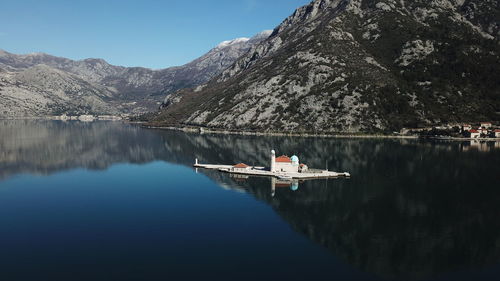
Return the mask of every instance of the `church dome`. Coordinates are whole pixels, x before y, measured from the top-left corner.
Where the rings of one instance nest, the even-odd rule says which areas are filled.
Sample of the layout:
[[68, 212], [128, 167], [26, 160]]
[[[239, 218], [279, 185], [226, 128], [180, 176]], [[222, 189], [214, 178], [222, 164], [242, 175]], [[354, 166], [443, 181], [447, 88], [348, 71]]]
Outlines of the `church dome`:
[[299, 158], [295, 155], [294, 154], [291, 158], [292, 163], [297, 164], [299, 163]]

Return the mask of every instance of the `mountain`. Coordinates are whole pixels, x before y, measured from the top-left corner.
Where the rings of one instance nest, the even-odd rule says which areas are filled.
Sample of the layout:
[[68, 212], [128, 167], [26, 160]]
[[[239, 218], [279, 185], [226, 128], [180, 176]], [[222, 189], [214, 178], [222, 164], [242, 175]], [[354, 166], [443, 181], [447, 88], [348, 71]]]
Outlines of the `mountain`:
[[242, 38], [223, 42], [203, 56], [183, 66], [156, 70], [138, 67], [125, 67], [111, 65], [101, 59], [88, 59], [76, 61], [41, 53], [22, 55], [16, 55], [0, 50], [0, 117], [38, 116], [68, 114], [101, 114], [140, 113], [157, 109], [160, 102], [171, 92], [187, 87], [195, 87], [218, 75], [252, 47], [268, 37], [272, 31], [264, 31], [251, 38]]
[[41, 64], [17, 72], [0, 73], [0, 116], [30, 116], [59, 115], [65, 113], [71, 115], [92, 112], [99, 114], [118, 114], [119, 110], [109, 105], [107, 101], [115, 94], [107, 88], [90, 83], [75, 75]]
[[316, 0], [298, 9], [275, 29], [269, 38], [254, 47], [220, 75], [203, 86], [193, 90], [184, 90], [167, 97], [164, 109], [149, 120], [153, 125], [200, 126], [233, 130], [335, 132], [373, 132], [398, 130], [403, 127], [414, 127], [440, 123], [482, 120], [499, 120], [500, 104], [499, 24], [500, 2], [495, 0], [418, 0], [412, 1], [378, 0]]

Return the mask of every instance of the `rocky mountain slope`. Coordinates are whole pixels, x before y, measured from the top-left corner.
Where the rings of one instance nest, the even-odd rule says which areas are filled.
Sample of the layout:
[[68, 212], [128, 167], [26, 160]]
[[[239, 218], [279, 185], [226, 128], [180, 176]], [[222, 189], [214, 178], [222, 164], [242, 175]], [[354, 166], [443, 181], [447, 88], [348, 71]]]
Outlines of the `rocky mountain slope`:
[[238, 130], [256, 130], [344, 132], [386, 131], [438, 123], [483, 120], [498, 120], [500, 109], [500, 85], [498, 76], [500, 72], [499, 21], [499, 0], [414, 0], [316, 0], [298, 10], [275, 29], [269, 38], [254, 47], [221, 75], [195, 90], [179, 92], [166, 98], [164, 111], [150, 118], [152, 124], [183, 126], [189, 125]]
[[77, 115], [92, 112], [98, 114], [118, 114], [120, 111], [107, 103], [114, 93], [108, 89], [88, 82], [75, 75], [41, 64], [29, 68], [19, 72], [9, 72], [0, 74], [0, 116], [6, 117], [15, 116], [23, 117], [30, 116], [37, 116], [60, 115], [65, 113], [69, 115]]
[[62, 113], [73, 114], [100, 114], [139, 113], [157, 109], [160, 102], [171, 92], [187, 87], [194, 87], [204, 83], [218, 75], [253, 46], [269, 36], [272, 31], [264, 31], [251, 38], [242, 38], [223, 42], [203, 56], [183, 66], [158, 70], [136, 67], [124, 67], [111, 65], [101, 59], [88, 59], [77, 61], [40, 53], [24, 55], [16, 55], [0, 50], [0, 117], [57, 115]]

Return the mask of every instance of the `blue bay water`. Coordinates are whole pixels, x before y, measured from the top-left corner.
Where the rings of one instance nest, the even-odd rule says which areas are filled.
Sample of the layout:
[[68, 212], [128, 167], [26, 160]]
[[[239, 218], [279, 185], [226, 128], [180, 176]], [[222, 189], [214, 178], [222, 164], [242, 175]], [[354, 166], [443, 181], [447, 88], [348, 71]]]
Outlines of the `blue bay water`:
[[[0, 126], [0, 280], [282, 280], [491, 280], [500, 273], [500, 229], [498, 220], [500, 192], [498, 186], [499, 150], [495, 143], [486, 144], [421, 142], [416, 140], [347, 140], [306, 138], [205, 135], [149, 130], [126, 124], [109, 122], [94, 123], [33, 121], [3, 121]], [[353, 178], [301, 182], [298, 190], [277, 186], [273, 192], [271, 180], [266, 178], [237, 179], [214, 171], [195, 170], [191, 166], [195, 157], [206, 163], [232, 163], [265, 164], [271, 147], [282, 153], [297, 154], [311, 166], [352, 172]]]
[[[222, 189], [202, 174], [193, 173], [191, 168], [159, 162], [142, 165], [119, 164], [101, 172], [78, 169], [54, 174], [49, 177], [26, 175], [19, 175], [2, 183], [0, 190], [1, 253], [4, 280], [108, 280], [113, 277], [122, 280], [154, 280], [176, 278], [180, 280], [204, 278], [249, 280], [254, 279], [276, 278], [303, 279], [348, 274], [356, 276], [364, 276], [353, 269], [345, 270], [345, 266], [325, 250], [297, 234], [273, 212], [272, 208], [246, 194]], [[330, 272], [339, 264], [341, 268], [334, 273]], [[315, 262], [306, 262], [303, 268], [304, 260], [313, 258]]]

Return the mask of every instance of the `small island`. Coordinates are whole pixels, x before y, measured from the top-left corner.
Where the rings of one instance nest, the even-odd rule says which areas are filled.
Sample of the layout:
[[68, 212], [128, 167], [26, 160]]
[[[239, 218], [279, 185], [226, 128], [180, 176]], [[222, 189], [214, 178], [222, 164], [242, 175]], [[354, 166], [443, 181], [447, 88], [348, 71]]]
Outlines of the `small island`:
[[303, 179], [350, 177], [349, 172], [335, 172], [327, 170], [309, 168], [306, 164], [300, 163], [298, 156], [294, 155], [291, 157], [284, 155], [276, 158], [276, 151], [272, 149], [270, 157], [270, 167], [256, 166], [250, 166], [244, 163], [240, 163], [235, 165], [204, 164], [200, 164], [196, 158], [193, 166], [197, 168], [211, 169], [233, 174], [240, 175], [267, 176], [277, 178], [282, 180]]

